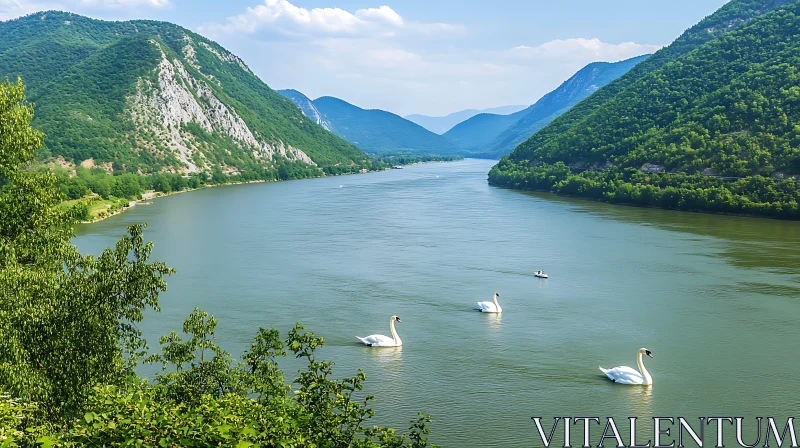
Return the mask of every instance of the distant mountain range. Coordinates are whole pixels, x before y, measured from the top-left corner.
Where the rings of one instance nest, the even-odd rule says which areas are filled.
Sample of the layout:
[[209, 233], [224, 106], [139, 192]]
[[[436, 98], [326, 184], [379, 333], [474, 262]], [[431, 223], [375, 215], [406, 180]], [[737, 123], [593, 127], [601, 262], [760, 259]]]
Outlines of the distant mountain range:
[[[483, 110], [465, 110], [442, 117], [430, 117], [422, 115], [411, 115], [404, 118], [383, 110], [365, 110], [337, 98], [323, 97], [312, 101], [297, 90], [281, 90], [280, 93], [293, 101], [307, 117], [365, 151], [374, 154], [407, 153], [448, 155], [453, 154], [482, 158], [499, 158], [511, 152], [515, 146], [603, 86], [622, 75], [650, 55], [645, 55], [614, 63], [598, 62], [589, 64], [558, 87], [531, 106], [508, 106]], [[444, 135], [437, 135], [433, 130], [440, 130], [452, 126]], [[489, 113], [485, 111], [493, 111], [501, 113]]]
[[333, 131], [333, 125], [324, 119], [322, 115], [311, 100], [299, 91], [291, 89], [284, 90], [280, 90], [277, 92], [286, 97], [296, 104], [306, 116], [327, 130]]
[[437, 134], [443, 134], [448, 131], [454, 126], [479, 114], [488, 114], [509, 115], [524, 109], [528, 106], [522, 105], [510, 105], [480, 110], [474, 109], [469, 109], [456, 112], [444, 116], [438, 117], [414, 114], [406, 116], [405, 118]]
[[254, 74], [243, 61], [213, 41], [174, 24], [151, 21], [107, 22], [68, 13], [48, 11], [0, 23], [0, 78], [21, 76], [28, 89], [28, 99], [37, 106], [33, 125], [46, 133], [44, 158], [60, 158], [69, 163], [79, 164], [85, 161], [117, 171], [152, 173], [167, 171], [182, 173], [197, 172], [235, 174], [246, 172], [263, 173], [288, 162], [331, 172], [356, 171], [367, 158], [362, 151], [305, 117], [295, 104], [273, 91]]
[[516, 146], [575, 105], [589, 96], [603, 86], [623, 75], [637, 64], [650, 56], [645, 55], [614, 63], [597, 62], [587, 65], [557, 88], [526, 109], [510, 115], [480, 114], [460, 123], [443, 135], [459, 147], [460, 152], [478, 157], [498, 158], [511, 152]]
[[390, 154], [427, 154], [450, 155], [458, 153], [458, 149], [447, 139], [395, 114], [381, 110], [371, 110], [363, 109], [337, 98], [325, 96], [311, 101], [304, 95], [294, 90], [283, 90], [279, 92], [300, 106], [305, 114], [318, 114], [322, 123], [333, 132], [368, 153], [381, 155]]

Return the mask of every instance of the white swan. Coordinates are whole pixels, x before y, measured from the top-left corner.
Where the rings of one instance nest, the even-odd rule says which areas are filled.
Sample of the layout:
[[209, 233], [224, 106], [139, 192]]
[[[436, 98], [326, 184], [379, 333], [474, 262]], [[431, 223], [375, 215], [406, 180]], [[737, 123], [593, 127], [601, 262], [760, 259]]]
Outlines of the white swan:
[[487, 313], [501, 313], [502, 309], [499, 304], [497, 300], [499, 293], [493, 293], [493, 302], [486, 301], [478, 302], [479, 311]]
[[641, 348], [638, 352], [637, 359], [637, 363], [639, 371], [627, 366], [620, 366], [609, 369], [599, 368], [609, 379], [617, 383], [629, 385], [653, 385], [653, 380], [643, 363], [642, 356], [645, 354], [651, 358], [653, 358], [651, 351], [645, 348]]
[[392, 337], [388, 337], [380, 334], [374, 334], [363, 338], [355, 336], [366, 345], [373, 347], [397, 347], [402, 346], [402, 342], [395, 329], [394, 322], [403, 323], [398, 316], [392, 316], [390, 319], [390, 328]]

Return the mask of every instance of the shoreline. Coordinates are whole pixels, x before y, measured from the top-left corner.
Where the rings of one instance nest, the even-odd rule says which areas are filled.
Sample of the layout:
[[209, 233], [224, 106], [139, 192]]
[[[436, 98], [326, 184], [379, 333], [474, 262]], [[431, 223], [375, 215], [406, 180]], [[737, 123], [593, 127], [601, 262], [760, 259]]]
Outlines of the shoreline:
[[159, 192], [155, 192], [154, 196], [144, 199], [136, 200], [132, 200], [129, 202], [135, 202], [136, 206], [125, 206], [117, 210], [102, 217], [87, 221], [78, 221], [77, 224], [93, 224], [123, 213], [128, 210], [132, 209], [139, 206], [150, 205], [152, 200], [179, 194], [203, 190], [203, 189], [233, 185], [238, 185], [273, 182], [279, 182], [281, 181], [261, 180], [254, 180], [250, 181], [240, 181], [218, 184], [205, 185], [198, 188], [188, 188], [178, 191], [174, 191], [167, 193]]
[[779, 221], [794, 222], [800, 222], [800, 218], [785, 218], [767, 215], [729, 212], [698, 209], [688, 209], [668, 208], [660, 207], [656, 205], [650, 205], [622, 202], [612, 202], [576, 195], [562, 194], [548, 190], [528, 189], [519, 189], [490, 183], [488, 184], [492, 187], [523, 193], [536, 193], [549, 194], [558, 197], [578, 200], [615, 206], [644, 209], [657, 210], [668, 212], [676, 212], [723, 216], [757, 219], [767, 219]]
[[[134, 200], [130, 200], [130, 202], [135, 202], [136, 206], [125, 206], [115, 211], [104, 216], [87, 221], [77, 221], [76, 224], [93, 224], [123, 213], [138, 206], [149, 205], [149, 201], [156, 199], [179, 194], [197, 191], [204, 189], [234, 185], [240, 185], [261, 183], [284, 182], [281, 180], [252, 180], [250, 181], [239, 181], [216, 184], [204, 185], [198, 188], [189, 188], [178, 191], [173, 191], [168, 193], [156, 192], [153, 196], [146, 199]], [[369, 171], [365, 173], [357, 172], [342, 174], [322, 176], [315, 178], [320, 178], [346, 176], [361, 174], [378, 173], [394, 170], [391, 168], [383, 168], [385, 169]], [[446, 161], [435, 161], [415, 162], [401, 166], [410, 166], [423, 164], [455, 162], [465, 160], [465, 158], [460, 160]], [[292, 180], [302, 180], [313, 179], [316, 177], [309, 177], [298, 179], [289, 179]]]

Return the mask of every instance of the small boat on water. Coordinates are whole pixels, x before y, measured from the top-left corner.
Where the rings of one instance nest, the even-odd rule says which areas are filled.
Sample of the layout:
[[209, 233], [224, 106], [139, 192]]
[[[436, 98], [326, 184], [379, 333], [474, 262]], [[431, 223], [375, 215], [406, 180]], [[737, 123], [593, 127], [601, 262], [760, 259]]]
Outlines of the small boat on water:
[[391, 168], [393, 169], [403, 169], [403, 166], [401, 165], [396, 165]]
[[549, 278], [548, 274], [546, 274], [543, 270], [539, 270], [534, 273], [535, 278], [536, 277], [541, 278], [545, 278], [545, 279]]

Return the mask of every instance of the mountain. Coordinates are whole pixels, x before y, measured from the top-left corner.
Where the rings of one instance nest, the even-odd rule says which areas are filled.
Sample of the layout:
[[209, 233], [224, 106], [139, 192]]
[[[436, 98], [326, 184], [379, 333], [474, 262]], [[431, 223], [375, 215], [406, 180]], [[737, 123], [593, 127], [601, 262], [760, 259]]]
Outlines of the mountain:
[[286, 89], [284, 90], [278, 90], [279, 93], [293, 102], [300, 108], [303, 114], [325, 129], [330, 131], [334, 130], [332, 124], [323, 119], [322, 115], [310, 99], [300, 92], [293, 89]]
[[458, 152], [456, 147], [442, 136], [435, 134], [420, 126], [392, 113], [380, 110], [365, 110], [339, 99], [331, 97], [323, 97], [313, 100], [313, 104], [321, 114], [325, 121], [332, 124], [334, 133], [369, 153], [380, 154], [395, 154], [402, 153], [425, 154], [454, 154]]
[[524, 110], [511, 115], [480, 114], [457, 125], [443, 135], [463, 150], [479, 157], [498, 158], [509, 153], [520, 143], [528, 138], [540, 129], [603, 86], [623, 75], [637, 64], [646, 59], [650, 55], [645, 55], [614, 63], [597, 62], [587, 65], [558, 87]]
[[582, 121], [601, 110], [602, 106], [609, 104], [614, 101], [617, 95], [662, 66], [708, 43], [717, 39], [781, 5], [788, 3], [792, 0], [732, 0], [717, 11], [686, 31], [671, 44], [659, 51], [642, 63], [637, 65], [625, 75], [601, 89], [584, 101], [535, 134], [511, 155], [514, 160], [524, 156], [533, 148], [539, 147], [545, 142], [557, 137], [570, 130], [582, 126]]
[[489, 181], [498, 185], [543, 189], [612, 201], [674, 208], [762, 214], [797, 218], [800, 193], [796, 179], [800, 174], [800, 78], [800, 0], [733, 0], [686, 32], [672, 44], [599, 91], [530, 138], [491, 170]]
[[437, 134], [443, 134], [449, 130], [454, 126], [479, 114], [489, 114], [506, 115], [515, 113], [526, 108], [524, 105], [510, 105], [480, 110], [474, 109], [469, 109], [455, 112], [445, 116], [437, 117], [416, 114], [408, 115], [405, 118]]
[[494, 139], [525, 116], [530, 107], [512, 114], [506, 115], [483, 113], [474, 116], [458, 124], [442, 135], [455, 144], [463, 152], [479, 156], [488, 153], [487, 147], [491, 145]]
[[34, 125], [46, 133], [44, 157], [54, 157], [78, 164], [85, 163], [137, 173], [175, 172], [186, 173], [198, 172], [236, 174], [269, 172], [288, 162], [328, 172], [355, 171], [367, 158], [363, 152], [309, 120], [294, 104], [264, 84], [243, 61], [214, 42], [176, 25], [152, 21], [106, 22], [68, 13], [48, 11], [0, 23], [0, 77], [21, 77], [28, 87], [28, 99], [37, 105]]
[[604, 86], [623, 75], [641, 62], [647, 59], [651, 55], [643, 55], [614, 63], [602, 62], [591, 63], [578, 72], [553, 91], [543, 97], [533, 105], [525, 110], [525, 114], [515, 123], [496, 137], [484, 152], [490, 156], [497, 157], [510, 153], [517, 145], [527, 139], [556, 118]]

